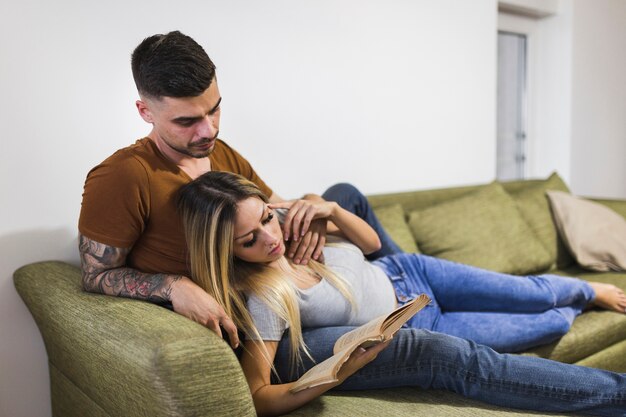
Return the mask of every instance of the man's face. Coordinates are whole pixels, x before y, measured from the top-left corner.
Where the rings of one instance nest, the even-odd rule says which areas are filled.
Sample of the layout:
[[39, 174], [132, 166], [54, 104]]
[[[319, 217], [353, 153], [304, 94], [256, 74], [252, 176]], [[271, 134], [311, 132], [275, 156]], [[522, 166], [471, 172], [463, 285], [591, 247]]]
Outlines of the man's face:
[[153, 125], [153, 130], [150, 135], [161, 151], [175, 160], [182, 157], [203, 158], [208, 156], [214, 148], [219, 131], [220, 111], [221, 98], [215, 78], [210, 86], [199, 96], [182, 98], [164, 97], [157, 99], [147, 98], [137, 101], [137, 107], [142, 118]]

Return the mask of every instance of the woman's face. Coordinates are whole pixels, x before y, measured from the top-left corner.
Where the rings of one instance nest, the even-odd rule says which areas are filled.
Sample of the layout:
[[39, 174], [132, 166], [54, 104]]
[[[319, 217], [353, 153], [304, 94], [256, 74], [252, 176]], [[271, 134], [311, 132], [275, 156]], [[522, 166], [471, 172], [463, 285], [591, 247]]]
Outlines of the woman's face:
[[273, 210], [269, 209], [263, 201], [257, 197], [250, 197], [238, 203], [234, 229], [234, 255], [238, 258], [245, 261], [255, 263], [270, 263], [277, 260], [285, 254], [285, 247], [281, 228]]

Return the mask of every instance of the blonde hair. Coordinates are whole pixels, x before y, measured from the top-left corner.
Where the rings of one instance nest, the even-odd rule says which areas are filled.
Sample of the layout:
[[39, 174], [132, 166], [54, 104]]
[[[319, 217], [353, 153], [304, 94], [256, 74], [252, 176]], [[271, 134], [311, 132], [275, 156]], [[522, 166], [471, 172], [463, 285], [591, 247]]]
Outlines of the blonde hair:
[[[285, 277], [289, 268], [315, 273], [325, 278], [346, 297], [354, 308], [353, 298], [346, 282], [319, 262], [311, 260], [307, 266], [295, 265], [285, 257], [279, 261], [280, 269], [272, 268], [264, 264], [246, 262], [235, 258], [233, 251], [234, 227], [238, 203], [249, 198], [258, 198], [268, 204], [268, 199], [255, 184], [236, 174], [210, 171], [181, 188], [177, 205], [181, 213], [190, 260], [191, 279], [213, 297], [249, 339], [262, 340], [246, 307], [245, 293], [250, 293], [256, 296], [289, 325], [292, 370], [301, 360], [300, 350], [310, 357], [303, 339], [297, 292], [293, 282]], [[266, 350], [266, 359], [272, 365]]]

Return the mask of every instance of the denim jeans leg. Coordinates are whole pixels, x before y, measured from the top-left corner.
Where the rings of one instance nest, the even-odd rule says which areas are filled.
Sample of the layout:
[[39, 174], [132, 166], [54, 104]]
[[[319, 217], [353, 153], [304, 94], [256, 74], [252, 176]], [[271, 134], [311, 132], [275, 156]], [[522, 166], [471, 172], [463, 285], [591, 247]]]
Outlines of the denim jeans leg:
[[575, 317], [580, 314], [580, 310], [569, 307], [551, 309], [540, 313], [509, 313], [487, 312], [444, 312], [443, 311], [432, 330], [470, 340], [489, 347], [501, 353], [509, 352], [518, 352], [555, 341], [568, 332]]
[[401, 254], [380, 259], [374, 262], [383, 269], [391, 281], [399, 301], [403, 302], [403, 298], [413, 298], [423, 292], [430, 296], [433, 300], [430, 306], [409, 320], [408, 327], [427, 329], [468, 339], [488, 346], [501, 352], [516, 352], [554, 341], [565, 334], [569, 329], [574, 319], [594, 296], [593, 290], [586, 282], [577, 279], [555, 276], [521, 277], [502, 274], [423, 255]]
[[473, 311], [518, 312], [523, 313], [542, 312], [555, 307], [573, 306], [583, 309], [594, 297], [594, 292], [587, 282], [578, 279], [553, 275], [531, 276], [516, 276], [487, 270], [446, 260], [423, 255], [397, 257], [408, 275], [421, 275], [421, 279], [427, 281], [443, 311]]
[[370, 225], [377, 233], [381, 241], [381, 249], [367, 256], [370, 261], [384, 256], [404, 252], [400, 248], [391, 238], [384, 229], [373, 211], [367, 199], [357, 188], [350, 184], [346, 183], [340, 183], [332, 186], [321, 195], [325, 200], [337, 202], [344, 209], [358, 216]]
[[[400, 329], [389, 346], [373, 361], [349, 378], [336, 389], [343, 390], [377, 389], [404, 386], [413, 386], [428, 389], [442, 389], [458, 393], [463, 396], [499, 406], [548, 412], [577, 412], [601, 416], [626, 416], [626, 375], [596, 369], [566, 364], [539, 358], [498, 353], [487, 347], [455, 337], [417, 329]], [[317, 362], [330, 356], [334, 341], [351, 327], [304, 330], [304, 337], [312, 355]], [[281, 342], [276, 362], [287, 360], [285, 347], [286, 343]], [[280, 363], [275, 363], [281, 374], [287, 367]], [[312, 364], [307, 360], [307, 365], [298, 371], [299, 376]]]
[[277, 349], [274, 363], [278, 376], [272, 375], [273, 383], [283, 382], [283, 383], [295, 381], [316, 363], [318, 363], [332, 356], [334, 344], [339, 337], [356, 328], [349, 326], [314, 328], [303, 329], [303, 338], [314, 361], [301, 352], [302, 363], [292, 367], [289, 340], [288, 341], [289, 330], [286, 331], [281, 340]]

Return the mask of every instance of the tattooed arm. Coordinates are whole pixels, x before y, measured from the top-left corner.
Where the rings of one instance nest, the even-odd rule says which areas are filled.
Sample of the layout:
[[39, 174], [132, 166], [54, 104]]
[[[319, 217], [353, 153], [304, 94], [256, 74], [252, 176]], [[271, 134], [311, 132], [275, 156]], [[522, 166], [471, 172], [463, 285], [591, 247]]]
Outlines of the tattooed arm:
[[141, 299], [157, 303], [161, 303], [171, 301], [172, 284], [182, 278], [182, 276], [161, 274], [153, 274], [143, 273], [131, 268], [125, 267], [126, 258], [130, 250], [126, 248], [119, 248], [102, 244], [80, 235], [79, 240], [79, 249], [81, 257], [82, 277], [83, 287], [85, 291], [110, 295]]
[[239, 341], [236, 327], [220, 305], [207, 293], [188, 278], [180, 275], [144, 273], [126, 266], [126, 257], [131, 249], [113, 247], [92, 240], [81, 234], [79, 238], [79, 249], [81, 261], [83, 287], [85, 291], [144, 300], [157, 303], [171, 302], [175, 311], [207, 327], [222, 336], [220, 325], [228, 334], [233, 348], [237, 347]]

